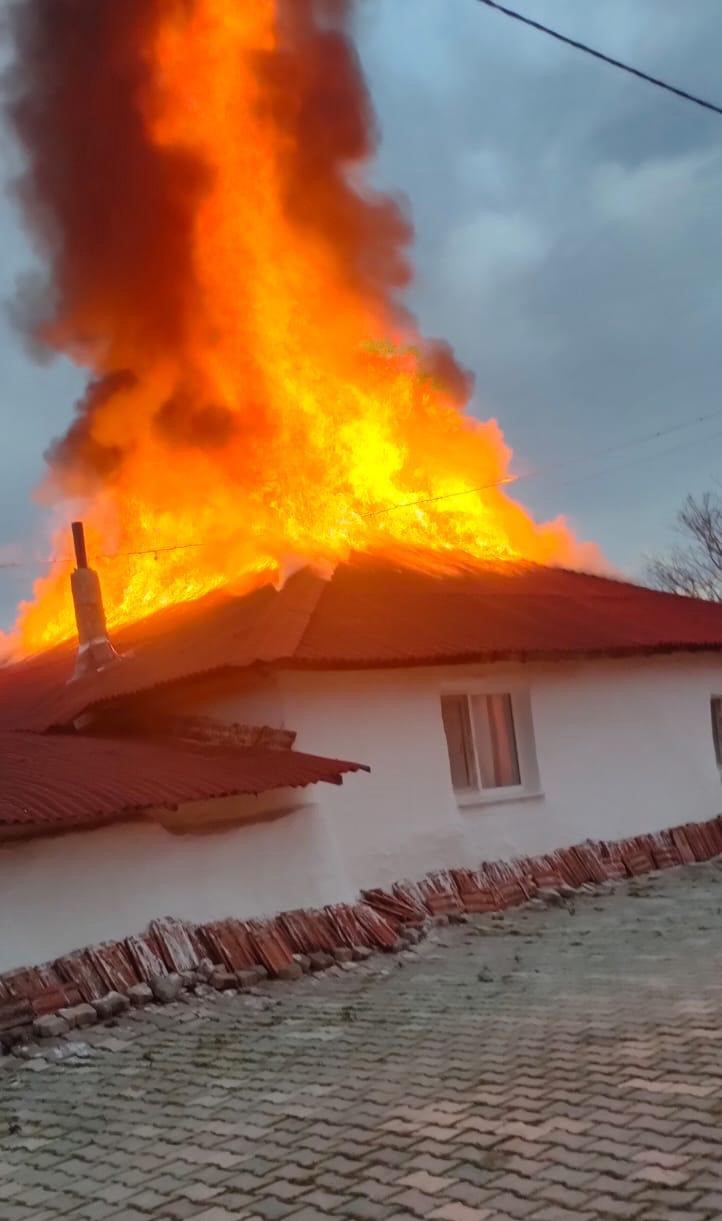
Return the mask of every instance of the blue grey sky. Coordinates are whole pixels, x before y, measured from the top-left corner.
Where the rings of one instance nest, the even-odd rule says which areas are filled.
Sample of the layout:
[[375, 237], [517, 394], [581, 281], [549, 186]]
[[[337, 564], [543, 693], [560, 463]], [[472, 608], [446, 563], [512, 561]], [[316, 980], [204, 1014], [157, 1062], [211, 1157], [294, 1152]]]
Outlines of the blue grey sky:
[[[417, 280], [408, 296], [426, 333], [447, 337], [477, 376], [474, 413], [498, 418], [516, 454], [515, 470], [541, 473], [521, 479], [514, 493], [540, 518], [565, 513], [580, 536], [597, 540], [613, 563], [632, 575], [641, 573], [645, 554], [671, 542], [674, 514], [686, 494], [712, 487], [721, 474], [722, 405], [719, 401], [722, 247], [719, 236], [722, 189], [722, 119], [579, 54], [486, 8], [476, 0], [359, 0], [358, 41], [384, 134], [375, 180], [407, 196], [415, 218]], [[51, 509], [33, 502], [33, 491], [43, 475], [43, 449], [68, 423], [84, 377], [65, 360], [37, 364], [6, 314], [0, 318], [0, 558], [46, 555]], [[523, 12], [722, 105], [722, 6], [718, 0], [518, 0]], [[35, 257], [9, 197], [0, 197], [0, 297], [8, 300]], [[0, 568], [0, 627], [11, 622], [16, 601], [30, 591], [31, 571]], [[575, 459], [720, 411], [710, 420], [578, 465]], [[3, 178], [10, 182], [18, 164], [6, 136], [2, 143]]]

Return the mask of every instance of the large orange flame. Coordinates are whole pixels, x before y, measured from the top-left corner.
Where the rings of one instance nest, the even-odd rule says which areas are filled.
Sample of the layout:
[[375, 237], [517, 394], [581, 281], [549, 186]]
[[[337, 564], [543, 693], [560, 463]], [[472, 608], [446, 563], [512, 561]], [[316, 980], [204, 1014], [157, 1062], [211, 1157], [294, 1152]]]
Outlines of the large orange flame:
[[[343, 557], [349, 549], [387, 549], [400, 543], [500, 560], [522, 557], [573, 564], [592, 561], [595, 551], [577, 543], [562, 521], [539, 525], [503, 492], [511, 456], [495, 421], [481, 423], [462, 412], [471, 384], [445, 345], [424, 341], [393, 296], [409, 277], [403, 251], [410, 229], [397, 203], [369, 192], [362, 171], [373, 150], [373, 122], [362, 76], [348, 36], [350, 5], [346, 0], [162, 0], [125, 0], [123, 5], [36, 0], [35, 24], [17, 40], [25, 70], [12, 115], [30, 156], [29, 189], [49, 207], [64, 248], [53, 251], [54, 311], [41, 327], [42, 340], [90, 366], [94, 379], [72, 430], [51, 452], [47, 492], [82, 505], [93, 565], [100, 571], [111, 627], [241, 578], [276, 570], [288, 555], [310, 559]], [[34, 602], [20, 607], [18, 628], [25, 649], [44, 647], [74, 631], [67, 576], [71, 563], [64, 529], [55, 540], [57, 563], [36, 585]], [[78, 220], [58, 184], [82, 176], [73, 189], [87, 194]], [[34, 69], [44, 46], [54, 66], [51, 84]], [[56, 172], [43, 168], [52, 135]], [[122, 167], [131, 146], [144, 152]], [[64, 37], [63, 21], [76, 23], [72, 36]], [[127, 103], [126, 130], [116, 114]], [[89, 149], [90, 170], [76, 159]], [[84, 38], [88, 61], [77, 61]]]

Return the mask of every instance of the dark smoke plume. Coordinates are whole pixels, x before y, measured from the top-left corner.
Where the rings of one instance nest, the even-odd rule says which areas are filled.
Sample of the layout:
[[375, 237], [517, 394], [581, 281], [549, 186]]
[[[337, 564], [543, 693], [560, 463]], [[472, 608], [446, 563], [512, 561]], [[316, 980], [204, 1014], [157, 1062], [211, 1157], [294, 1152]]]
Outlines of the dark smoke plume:
[[[34, 293], [33, 342], [83, 360], [96, 375], [67, 436], [50, 448], [48, 459], [59, 484], [75, 491], [79, 483], [113, 478], [133, 445], [134, 419], [127, 418], [127, 445], [100, 446], [93, 434], [93, 423], [114, 395], [128, 389], [127, 378], [140, 377], [137, 353], [149, 364], [155, 355], [169, 355], [181, 366], [186, 339], [197, 322], [200, 295], [193, 268], [193, 230], [198, 208], [213, 179], [210, 169], [189, 151], [154, 145], [148, 131], [158, 88], [146, 53], [162, 21], [193, 12], [198, 0], [14, 0], [8, 18], [15, 59], [4, 83], [5, 114], [25, 153], [27, 168], [17, 187], [25, 218], [46, 259], [49, 283], [39, 306]], [[388, 196], [362, 190], [352, 175], [374, 152], [378, 135], [372, 106], [351, 37], [353, 0], [277, 0], [279, 49], [257, 57], [256, 66], [268, 115], [284, 134], [289, 152], [282, 166], [284, 205], [292, 223], [315, 232], [331, 251], [346, 282], [402, 325], [410, 319], [394, 296], [411, 278], [407, 252], [413, 231], [404, 207]], [[239, 336], [239, 350], [252, 398], [248, 404], [191, 403], [182, 395], [157, 406], [153, 430], [169, 444], [222, 448], [235, 433], [234, 417], [263, 412], [263, 373]], [[468, 396], [470, 381], [447, 347], [430, 343], [423, 347], [423, 361], [460, 404]], [[221, 7], [255, 0], [216, 0]]]
[[25, 216], [47, 259], [53, 292], [49, 294], [42, 338], [50, 346], [102, 356], [115, 342], [131, 339], [152, 347], [182, 341], [193, 284], [190, 237], [197, 204], [208, 181], [207, 170], [185, 151], [156, 148], [149, 140], [143, 114], [153, 103], [153, 86], [144, 52], [159, 20], [176, 0], [17, 0], [8, 17], [16, 60], [5, 81], [6, 113], [26, 155], [28, 168], [17, 186]]
[[[100, 442], [93, 436], [93, 423], [103, 409], [116, 395], [133, 389], [137, 383], [135, 375], [127, 370], [122, 370], [91, 381], [75, 408], [76, 418], [62, 438], [53, 442], [44, 455], [49, 466], [61, 479], [66, 490], [78, 496], [92, 492], [93, 487], [109, 479], [120, 469], [127, 450], [119, 445], [107, 445]], [[128, 449], [133, 445], [130, 435]]]
[[[412, 275], [405, 251], [413, 236], [412, 224], [399, 201], [369, 191], [361, 194], [349, 180], [350, 168], [369, 159], [377, 146], [378, 136], [374, 111], [358, 57], [348, 34], [352, 5], [338, 0], [319, 5], [312, 0], [286, 0], [280, 27], [286, 36], [279, 53], [260, 63], [268, 94], [268, 102], [278, 126], [287, 134], [290, 153], [284, 165], [287, 211], [299, 224], [316, 229], [333, 249], [342, 272], [365, 294], [389, 305], [391, 291], [407, 284]], [[320, 10], [326, 15], [327, 23], [317, 20]]]
[[174, 446], [207, 449], [221, 448], [227, 444], [238, 430], [239, 424], [238, 416], [223, 405], [212, 403], [198, 403], [190, 393], [180, 390], [164, 403], [153, 418], [156, 432]]

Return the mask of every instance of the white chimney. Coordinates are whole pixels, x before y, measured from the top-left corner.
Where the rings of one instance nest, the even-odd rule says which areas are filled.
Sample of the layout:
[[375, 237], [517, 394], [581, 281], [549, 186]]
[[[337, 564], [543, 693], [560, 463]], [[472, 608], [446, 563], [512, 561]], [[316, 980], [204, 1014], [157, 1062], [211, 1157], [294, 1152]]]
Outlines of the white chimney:
[[76, 568], [71, 574], [71, 585], [78, 636], [78, 650], [73, 678], [77, 678], [103, 669], [119, 658], [108, 637], [99, 578], [96, 572], [88, 567], [83, 522], [72, 522], [72, 530], [76, 562]]

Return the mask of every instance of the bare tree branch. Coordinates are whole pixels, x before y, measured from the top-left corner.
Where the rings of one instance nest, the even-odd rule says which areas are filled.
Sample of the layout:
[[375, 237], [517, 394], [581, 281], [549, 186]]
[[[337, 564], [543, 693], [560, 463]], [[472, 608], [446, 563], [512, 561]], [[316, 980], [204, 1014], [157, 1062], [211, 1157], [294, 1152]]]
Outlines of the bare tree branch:
[[676, 530], [682, 541], [667, 555], [651, 557], [646, 566], [646, 576], [652, 586], [670, 592], [722, 602], [722, 497], [707, 491], [700, 499], [688, 495], [677, 516]]

